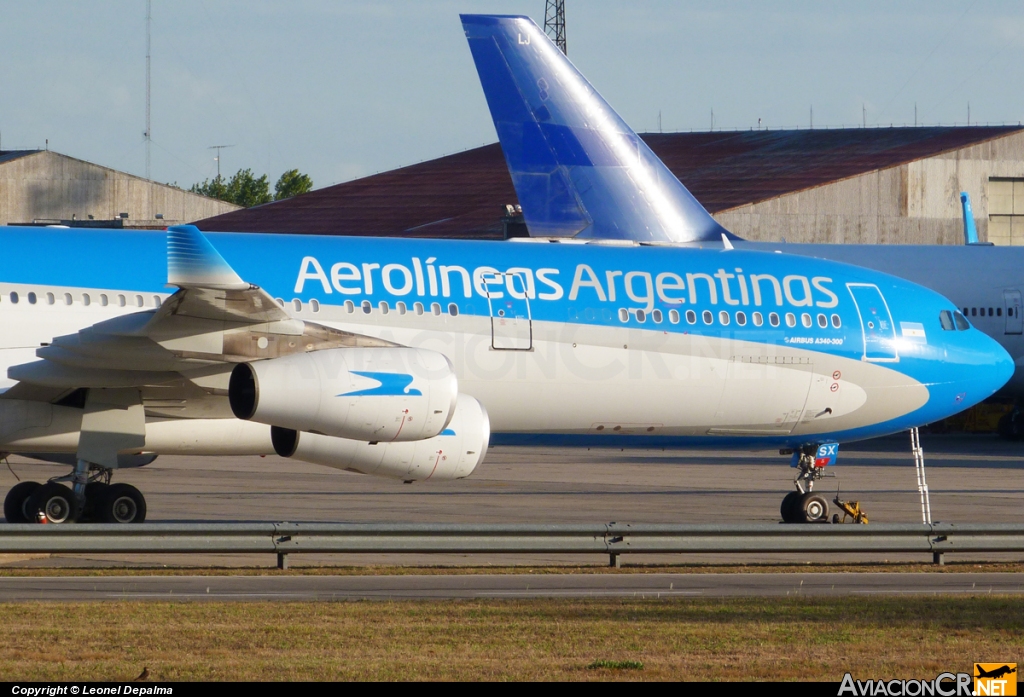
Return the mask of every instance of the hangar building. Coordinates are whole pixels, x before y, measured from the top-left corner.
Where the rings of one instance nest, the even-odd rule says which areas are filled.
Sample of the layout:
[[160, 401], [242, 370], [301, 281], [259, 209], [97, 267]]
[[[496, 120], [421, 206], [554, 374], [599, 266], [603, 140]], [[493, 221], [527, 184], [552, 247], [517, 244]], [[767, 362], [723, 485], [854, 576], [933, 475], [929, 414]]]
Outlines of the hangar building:
[[185, 223], [238, 210], [238, 206], [47, 150], [0, 151], [0, 225], [30, 224], [62, 224], [74, 226], [149, 228], [161, 229], [169, 225]]
[[[981, 127], [972, 126], [652, 133], [641, 136], [711, 213], [728, 229], [751, 240], [806, 242], [962, 244], [963, 238], [959, 191], [970, 193], [980, 239], [998, 244], [1024, 244], [1024, 129], [1020, 126]], [[493, 144], [329, 187], [287, 200], [207, 218], [198, 223], [204, 230], [388, 236], [499, 239], [522, 227], [521, 222], [504, 214], [506, 204], [516, 204], [516, 197], [499, 145]]]

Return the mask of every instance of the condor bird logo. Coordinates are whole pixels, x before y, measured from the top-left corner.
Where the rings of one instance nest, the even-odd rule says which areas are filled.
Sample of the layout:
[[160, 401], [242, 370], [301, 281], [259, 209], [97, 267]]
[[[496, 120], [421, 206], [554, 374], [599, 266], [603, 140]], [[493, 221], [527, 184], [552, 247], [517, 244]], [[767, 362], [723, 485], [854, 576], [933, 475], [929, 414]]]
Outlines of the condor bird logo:
[[410, 387], [414, 378], [410, 374], [351, 371], [352, 374], [372, 380], [379, 384], [375, 386], [338, 394], [337, 397], [346, 396], [418, 396], [422, 395], [421, 391]]

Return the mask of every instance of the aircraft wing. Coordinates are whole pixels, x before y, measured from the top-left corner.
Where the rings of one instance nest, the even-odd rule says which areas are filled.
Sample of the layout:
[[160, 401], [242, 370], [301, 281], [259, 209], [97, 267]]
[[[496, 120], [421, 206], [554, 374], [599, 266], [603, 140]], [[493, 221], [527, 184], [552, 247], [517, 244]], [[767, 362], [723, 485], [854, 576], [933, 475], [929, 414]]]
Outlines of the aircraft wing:
[[18, 381], [2, 398], [57, 402], [70, 399], [83, 388], [138, 391], [148, 413], [169, 416], [231, 416], [226, 400], [204, 401], [207, 396], [226, 396], [228, 376], [235, 363], [318, 349], [351, 346], [387, 346], [391, 343], [294, 319], [263, 289], [242, 280], [195, 226], [179, 226], [168, 229], [168, 284], [180, 288], [155, 310], [124, 315], [89, 326], [73, 334], [61, 336], [36, 351], [39, 360], [11, 367], [7, 376]]

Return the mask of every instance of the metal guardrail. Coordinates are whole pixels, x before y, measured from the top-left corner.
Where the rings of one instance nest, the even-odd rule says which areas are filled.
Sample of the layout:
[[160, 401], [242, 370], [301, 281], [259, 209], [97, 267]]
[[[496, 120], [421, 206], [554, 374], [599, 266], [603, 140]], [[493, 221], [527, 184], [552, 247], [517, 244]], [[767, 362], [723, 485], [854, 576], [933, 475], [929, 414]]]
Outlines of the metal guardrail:
[[537, 553], [608, 554], [612, 565], [618, 566], [620, 554], [733, 553], [932, 553], [934, 562], [941, 563], [946, 552], [1024, 552], [1024, 524], [949, 524], [795, 525], [761, 524], [742, 525], [598, 524], [337, 524], [284, 522], [249, 524], [163, 524], [115, 525], [93, 524], [63, 525], [0, 525], [0, 553], [277, 553], [279, 567], [286, 568], [288, 553]]

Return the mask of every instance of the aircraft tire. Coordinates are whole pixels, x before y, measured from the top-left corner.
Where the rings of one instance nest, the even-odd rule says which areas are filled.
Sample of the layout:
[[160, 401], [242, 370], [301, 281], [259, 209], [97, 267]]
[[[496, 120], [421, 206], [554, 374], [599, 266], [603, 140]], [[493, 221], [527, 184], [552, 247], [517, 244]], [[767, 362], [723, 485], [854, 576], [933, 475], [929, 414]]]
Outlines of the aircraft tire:
[[822, 523], [828, 521], [829, 508], [828, 503], [824, 496], [814, 492], [808, 492], [799, 496], [799, 497], [793, 505], [793, 511], [795, 514], [796, 522], [805, 523]]
[[141, 523], [145, 521], [147, 510], [146, 501], [142, 494], [136, 487], [123, 483], [109, 485], [97, 503], [95, 511], [99, 520], [105, 523], [118, 523], [122, 524]]
[[801, 495], [799, 491], [790, 491], [782, 500], [780, 508], [780, 513], [784, 523], [791, 523], [796, 522], [793, 508], [797, 498]]
[[16, 485], [9, 490], [4, 502], [4, 513], [7, 523], [20, 524], [34, 522], [29, 520], [27, 510], [27, 505], [31, 496], [42, 486], [39, 482], [26, 481]]
[[32, 522], [37, 522], [41, 513], [46, 516], [48, 523], [62, 524], [75, 522], [77, 513], [74, 496], [71, 490], [67, 487], [55, 482], [48, 482], [40, 487], [32, 496], [25, 507], [25, 510]]

